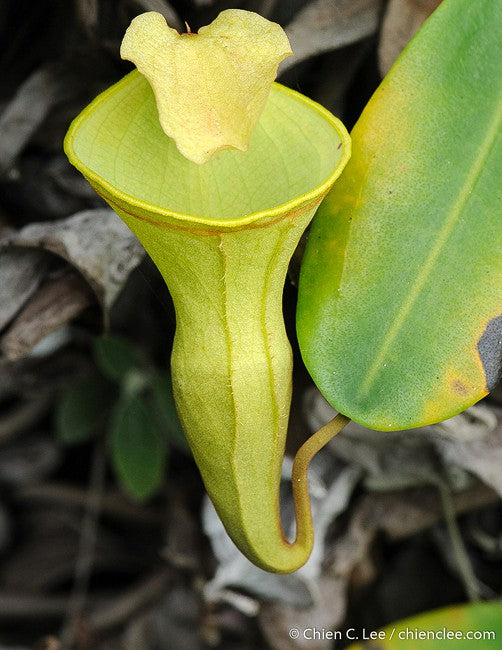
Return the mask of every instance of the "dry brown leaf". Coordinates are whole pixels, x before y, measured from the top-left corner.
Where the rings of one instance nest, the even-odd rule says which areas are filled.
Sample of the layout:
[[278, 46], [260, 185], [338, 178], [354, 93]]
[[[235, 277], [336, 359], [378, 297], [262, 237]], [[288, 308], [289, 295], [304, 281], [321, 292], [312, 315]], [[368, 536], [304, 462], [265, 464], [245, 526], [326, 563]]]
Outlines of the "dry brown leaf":
[[382, 26], [378, 52], [380, 73], [385, 76], [404, 47], [425, 21], [439, 5], [442, 0], [390, 0], [385, 15]]
[[328, 51], [340, 48], [361, 40], [371, 35], [377, 31], [382, 7], [382, 0], [316, 0], [302, 9], [286, 27], [285, 30], [290, 42], [294, 55], [280, 64], [279, 72], [282, 72], [301, 61]]
[[19, 88], [12, 100], [8, 103], [0, 116], [0, 176], [11, 169], [19, 155], [56, 103], [60, 101], [64, 93], [60, 67], [54, 64], [49, 64], [34, 71]]
[[0, 254], [0, 330], [3, 329], [39, 287], [50, 265], [50, 256], [41, 251], [25, 251], [17, 249], [11, 249]]
[[102, 208], [80, 212], [66, 219], [43, 223], [33, 223], [14, 234], [10, 234], [0, 239], [0, 251], [15, 247], [42, 249], [62, 258], [79, 271], [89, 284], [104, 309], [105, 317], [124, 285], [133, 269], [140, 263], [144, 255], [144, 249], [132, 233], [109, 208]]
[[34, 346], [46, 336], [81, 313], [87, 307], [92, 303], [93, 297], [88, 287], [82, 278], [74, 273], [69, 273], [64, 276], [48, 282], [43, 285], [36, 295], [32, 297], [18, 315], [1, 340], [0, 349], [7, 360], [11, 361], [18, 360], [26, 356]]
[[[434, 443], [447, 466], [459, 467], [475, 475], [487, 485], [494, 489], [502, 498], [502, 413], [500, 409], [495, 410], [485, 409], [493, 418], [492, 426], [488, 422], [485, 429], [477, 435], [472, 433], [474, 425], [469, 421], [467, 436], [459, 436], [453, 421], [457, 419], [459, 430], [462, 422], [468, 420], [473, 411], [474, 406], [462, 417], [452, 418], [452, 427], [448, 435], [438, 435], [435, 439]], [[484, 407], [477, 407], [478, 411]]]
[[[387, 493], [372, 493], [364, 496], [356, 510], [355, 518], [360, 518], [357, 526], [366, 531], [372, 531], [371, 536], [382, 530], [391, 540], [399, 540], [419, 533], [442, 521], [444, 517], [442, 504], [438, 489], [426, 486], [418, 488], [411, 488], [404, 491], [398, 491]], [[466, 512], [492, 504], [498, 500], [495, 492], [481, 483], [476, 483], [467, 489], [452, 494], [453, 503], [458, 514]]]
[[163, 15], [169, 25], [177, 29], [182, 28], [183, 24], [176, 12], [170, 3], [165, 0], [126, 0], [126, 4], [130, 5], [136, 9], [138, 13], [143, 12], [155, 11]]
[[99, 0], [76, 0], [75, 7], [76, 14], [79, 21], [88, 35], [92, 37], [96, 33], [99, 19]]
[[[327, 575], [321, 577], [316, 586], [316, 606], [306, 609], [301, 609], [277, 603], [271, 603], [262, 608], [258, 619], [261, 630], [268, 643], [273, 650], [292, 650], [304, 648], [314, 650], [330, 650], [333, 646], [333, 641], [328, 639], [316, 639], [314, 643], [309, 632], [304, 637], [304, 631], [308, 629], [329, 630], [336, 629], [343, 621], [346, 611], [346, 577], [342, 576], [335, 577]], [[299, 636], [296, 640], [289, 632], [294, 629], [299, 631]]]

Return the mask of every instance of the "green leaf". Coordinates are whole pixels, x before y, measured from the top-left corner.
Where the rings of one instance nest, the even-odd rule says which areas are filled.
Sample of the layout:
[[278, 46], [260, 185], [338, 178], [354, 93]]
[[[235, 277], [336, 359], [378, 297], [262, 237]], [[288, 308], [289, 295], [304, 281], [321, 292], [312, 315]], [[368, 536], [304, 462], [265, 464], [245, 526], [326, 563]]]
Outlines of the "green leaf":
[[153, 414], [141, 396], [122, 397], [116, 405], [112, 415], [109, 441], [113, 468], [123, 489], [134, 499], [140, 501], [148, 499], [162, 485], [166, 463], [167, 446]]
[[305, 363], [317, 385], [333, 407], [365, 426], [385, 430], [414, 427], [440, 421], [464, 410], [488, 393], [500, 374], [502, 355], [502, 242], [501, 214], [502, 140], [500, 132], [502, 120], [502, 4], [497, 0], [445, 0], [408, 46], [368, 104], [353, 131], [353, 156], [342, 176], [318, 211], [310, 235], [300, 277], [297, 333]]
[[101, 375], [93, 374], [65, 392], [57, 405], [55, 413], [55, 431], [60, 441], [68, 445], [79, 444], [98, 434], [105, 424], [109, 415], [114, 394], [111, 386]]
[[152, 403], [152, 411], [158, 419], [162, 430], [166, 432], [170, 442], [180, 450], [187, 454], [192, 454], [181, 425], [176, 408], [172, 389], [172, 385], [170, 373], [166, 373], [155, 377], [151, 385], [152, 391], [151, 397]]
[[[500, 640], [502, 636], [502, 601], [497, 601], [491, 602], [452, 606], [418, 615], [392, 624], [384, 628], [380, 637], [376, 640], [365, 643], [358, 643], [350, 645], [346, 650], [369, 650], [378, 646], [379, 650], [442, 650], [450, 646], [456, 650], [478, 647], [483, 650], [497, 650], [500, 646]], [[417, 637], [422, 634], [421, 638]]]
[[94, 343], [94, 351], [96, 363], [105, 376], [114, 381], [118, 382], [122, 381], [127, 373], [135, 369], [139, 365], [140, 361], [138, 352], [134, 346], [125, 339], [117, 336], [110, 336], [96, 339]]

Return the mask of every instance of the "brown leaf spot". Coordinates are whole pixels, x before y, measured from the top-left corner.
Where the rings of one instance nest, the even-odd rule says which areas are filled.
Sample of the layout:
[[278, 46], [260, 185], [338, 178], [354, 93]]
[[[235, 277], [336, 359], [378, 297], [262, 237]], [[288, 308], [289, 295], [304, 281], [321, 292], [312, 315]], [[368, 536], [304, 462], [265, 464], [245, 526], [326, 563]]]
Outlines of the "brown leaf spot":
[[452, 383], [452, 387], [455, 392], [463, 396], [467, 396], [469, 394], [469, 390], [468, 389], [462, 381], [458, 379], [455, 379]]

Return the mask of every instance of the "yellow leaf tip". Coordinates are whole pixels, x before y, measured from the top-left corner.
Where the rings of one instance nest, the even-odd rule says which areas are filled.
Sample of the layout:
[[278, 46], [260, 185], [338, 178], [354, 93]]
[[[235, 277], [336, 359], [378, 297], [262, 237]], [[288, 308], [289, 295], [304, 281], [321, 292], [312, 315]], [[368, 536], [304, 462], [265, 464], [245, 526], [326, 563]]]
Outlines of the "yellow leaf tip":
[[156, 12], [148, 12], [135, 17], [125, 34], [120, 51], [122, 58], [132, 61], [149, 82], [155, 95], [160, 124], [167, 135], [174, 139], [179, 150], [185, 157], [199, 164], [207, 162], [215, 152], [228, 148], [246, 151], [252, 132], [264, 108], [280, 62], [292, 53], [287, 36], [280, 26], [252, 12], [238, 9], [224, 10], [210, 25], [201, 28], [198, 34], [190, 32], [181, 34], [168, 26], [163, 16]]

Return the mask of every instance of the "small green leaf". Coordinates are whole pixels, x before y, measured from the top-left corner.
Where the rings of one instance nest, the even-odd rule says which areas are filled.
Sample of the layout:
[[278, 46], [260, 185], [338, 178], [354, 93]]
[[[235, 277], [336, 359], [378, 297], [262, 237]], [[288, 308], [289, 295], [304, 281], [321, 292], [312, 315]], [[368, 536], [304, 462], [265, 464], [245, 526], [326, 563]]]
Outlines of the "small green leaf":
[[152, 383], [152, 391], [151, 396], [153, 411], [159, 420], [162, 430], [165, 430], [170, 442], [181, 451], [191, 455], [190, 447], [187, 441], [180, 422], [176, 408], [172, 389], [172, 385], [170, 373], [165, 373], [155, 377]]
[[167, 446], [155, 418], [142, 396], [137, 395], [120, 398], [113, 411], [109, 436], [112, 464], [121, 485], [128, 494], [134, 499], [140, 501], [148, 499], [162, 484], [166, 464]]
[[61, 442], [68, 445], [79, 444], [98, 434], [105, 424], [110, 412], [113, 396], [113, 388], [100, 374], [93, 374], [65, 392], [56, 408], [55, 415], [55, 430], [58, 437]]
[[358, 643], [350, 645], [346, 650], [370, 650], [377, 647], [381, 650], [442, 650], [449, 647], [456, 650], [467, 649], [477, 647], [481, 650], [496, 650], [500, 647], [502, 635], [502, 602], [498, 600], [493, 602], [477, 603], [448, 607], [421, 614], [386, 626], [380, 634], [378, 640], [374, 640], [367, 643]]
[[114, 381], [118, 382], [122, 381], [127, 373], [137, 368], [140, 362], [138, 351], [132, 344], [125, 339], [117, 336], [110, 336], [96, 339], [94, 343], [94, 351], [96, 363], [105, 376]]

